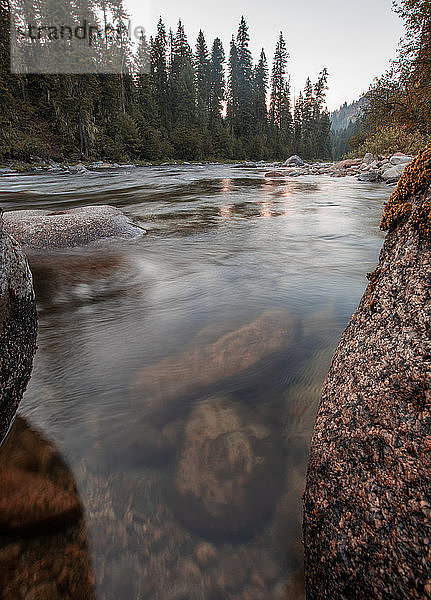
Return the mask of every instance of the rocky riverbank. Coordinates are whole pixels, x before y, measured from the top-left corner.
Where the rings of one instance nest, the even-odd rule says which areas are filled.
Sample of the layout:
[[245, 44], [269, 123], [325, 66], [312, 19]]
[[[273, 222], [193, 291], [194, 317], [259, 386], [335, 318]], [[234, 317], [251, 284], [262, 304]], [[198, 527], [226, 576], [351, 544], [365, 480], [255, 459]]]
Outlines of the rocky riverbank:
[[267, 171], [264, 177], [271, 178], [282, 178], [289, 177], [325, 175], [333, 177], [342, 177], [349, 176], [356, 177], [359, 181], [377, 183], [382, 182], [388, 184], [395, 184], [400, 178], [403, 173], [404, 169], [414, 158], [400, 153], [389, 156], [375, 156], [368, 153], [361, 159], [347, 159], [335, 163], [331, 162], [323, 163], [304, 163], [300, 157], [296, 156], [292, 156], [283, 163], [272, 163], [271, 166], [276, 170]]
[[[362, 158], [348, 159], [337, 162], [304, 162], [298, 155], [293, 155], [283, 162], [246, 161], [232, 164], [232, 168], [252, 169], [264, 173], [265, 177], [274, 178], [296, 177], [306, 175], [318, 176], [323, 175], [338, 177], [353, 176], [364, 182], [383, 182], [389, 184], [395, 184], [402, 175], [404, 168], [414, 157], [398, 153], [389, 156], [375, 155], [368, 153]], [[163, 162], [141, 162], [122, 164], [101, 161], [72, 163], [58, 163], [51, 161], [46, 162], [41, 159], [36, 159], [31, 163], [20, 163], [12, 162], [0, 167], [0, 176], [12, 176], [18, 173], [48, 173], [68, 175], [84, 175], [94, 172], [120, 172], [141, 167], [156, 166], [167, 166], [179, 164], [186, 165], [210, 165], [219, 163], [207, 162], [191, 162], [174, 160]]]

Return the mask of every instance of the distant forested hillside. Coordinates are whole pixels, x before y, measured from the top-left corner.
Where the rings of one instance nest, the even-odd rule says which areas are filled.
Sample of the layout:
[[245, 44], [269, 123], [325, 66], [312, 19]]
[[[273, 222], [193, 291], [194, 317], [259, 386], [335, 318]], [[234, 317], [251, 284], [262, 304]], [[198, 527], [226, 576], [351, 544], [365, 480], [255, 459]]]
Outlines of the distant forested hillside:
[[[107, 159], [116, 161], [181, 159], [192, 160], [284, 159], [295, 152], [307, 159], [328, 158], [330, 154], [329, 136], [330, 120], [325, 104], [328, 72], [324, 68], [314, 83], [307, 77], [304, 88], [292, 107], [287, 66], [289, 56], [283, 34], [278, 37], [271, 73], [263, 48], [257, 61], [253, 60], [249, 47], [249, 33], [246, 21], [242, 19], [228, 49], [224, 49], [219, 37], [209, 43], [201, 30], [193, 48], [189, 43], [183, 23], [179, 22], [176, 31], [167, 30], [161, 18], [157, 25], [157, 33], [149, 39], [141, 37], [137, 52], [132, 52], [131, 44], [121, 45], [123, 72], [118, 74], [29, 74], [11, 75], [9, 68], [9, 6], [7, 0], [0, 0], [0, 161], [15, 159], [27, 161], [36, 156], [44, 159], [67, 160]], [[121, 0], [85, 0], [86, 19], [97, 21], [102, 6], [105, 20], [110, 19], [116, 29], [128, 18]], [[77, 3], [67, 3], [67, 21], [79, 26], [83, 18]], [[41, 16], [40, 0], [34, 0], [34, 14]], [[97, 62], [98, 47], [94, 44], [92, 51]], [[65, 51], [69, 49], [66, 38]]]
[[331, 155], [334, 160], [340, 159], [351, 151], [350, 140], [360, 131], [361, 125], [361, 117], [364, 109], [367, 103], [366, 99], [363, 95], [360, 99], [350, 104], [345, 103], [337, 110], [331, 113], [331, 129], [330, 133]]
[[347, 128], [351, 122], [353, 123], [361, 116], [361, 111], [366, 104], [366, 99], [363, 95], [360, 99], [349, 104], [346, 102], [338, 109], [330, 114], [331, 124], [331, 128], [334, 133]]

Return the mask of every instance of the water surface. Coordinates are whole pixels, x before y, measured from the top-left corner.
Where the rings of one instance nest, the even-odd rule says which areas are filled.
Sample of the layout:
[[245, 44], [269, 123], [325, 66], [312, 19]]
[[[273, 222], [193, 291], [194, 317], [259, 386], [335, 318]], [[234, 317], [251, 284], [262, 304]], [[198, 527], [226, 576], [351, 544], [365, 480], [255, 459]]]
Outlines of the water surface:
[[[302, 595], [301, 498], [308, 448], [320, 390], [337, 342], [366, 286], [365, 274], [375, 268], [382, 239], [378, 226], [388, 188], [347, 178], [301, 177], [281, 181], [265, 179], [263, 171], [216, 165], [188, 165], [138, 168], [80, 175], [23, 175], [0, 179], [0, 199], [4, 209], [40, 208], [61, 209], [91, 204], [113, 204], [147, 229], [147, 235], [138, 240], [93, 250], [63, 252], [31, 258], [39, 309], [39, 336], [33, 376], [19, 410], [28, 425], [54, 444], [74, 477], [84, 512], [89, 555], [97, 598], [127, 599], [245, 599], [298, 598]], [[202, 507], [213, 484], [229, 505], [237, 485], [235, 478], [248, 460], [255, 465], [262, 459], [265, 468], [244, 498], [238, 499], [239, 517], [226, 505], [213, 526]], [[202, 459], [197, 430], [208, 440], [208, 462]], [[181, 496], [180, 490], [200, 489], [193, 501]], [[226, 458], [226, 471], [215, 469]]]

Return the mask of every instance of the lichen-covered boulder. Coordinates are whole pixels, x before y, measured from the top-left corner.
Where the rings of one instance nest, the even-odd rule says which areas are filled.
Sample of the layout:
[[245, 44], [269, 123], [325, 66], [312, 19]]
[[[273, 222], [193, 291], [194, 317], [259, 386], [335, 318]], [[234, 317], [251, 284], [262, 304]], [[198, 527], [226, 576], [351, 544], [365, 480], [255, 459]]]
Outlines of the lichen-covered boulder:
[[1, 263], [0, 278], [0, 442], [5, 435], [28, 383], [31, 373], [33, 358], [36, 348], [37, 316], [31, 274], [25, 257], [18, 245], [4, 230], [3, 222], [0, 217], [0, 259]]
[[431, 371], [431, 146], [428, 146], [406, 169], [385, 210], [381, 228], [388, 231], [377, 269], [369, 275], [370, 283], [337, 348], [322, 394], [310, 451], [304, 506], [304, 537], [307, 598], [323, 600], [431, 598], [430, 546], [431, 532]]
[[123, 213], [117, 208], [107, 205], [89, 206], [63, 210], [22, 210], [5, 212], [3, 216], [6, 231], [11, 235], [22, 245], [25, 250], [49, 250], [71, 248], [93, 244], [101, 240], [112, 239], [133, 239], [144, 234], [145, 230], [134, 223]]

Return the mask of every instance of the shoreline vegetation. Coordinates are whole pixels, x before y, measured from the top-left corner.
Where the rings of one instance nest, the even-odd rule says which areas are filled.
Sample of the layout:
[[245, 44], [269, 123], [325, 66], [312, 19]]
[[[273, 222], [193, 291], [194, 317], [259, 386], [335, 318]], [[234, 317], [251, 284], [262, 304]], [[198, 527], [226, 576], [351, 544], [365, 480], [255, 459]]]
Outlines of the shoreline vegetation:
[[386, 72], [374, 80], [369, 89], [358, 102], [343, 108], [346, 110], [354, 110], [359, 103], [359, 119], [350, 121], [343, 129], [336, 130], [337, 122], [333, 128], [332, 146], [334, 151], [348, 153], [347, 157], [356, 157], [365, 153], [380, 154], [390, 154], [398, 151], [415, 155], [431, 141], [431, 6], [430, 0], [394, 0], [392, 9], [404, 22], [404, 35], [399, 44], [396, 58], [392, 59]]

